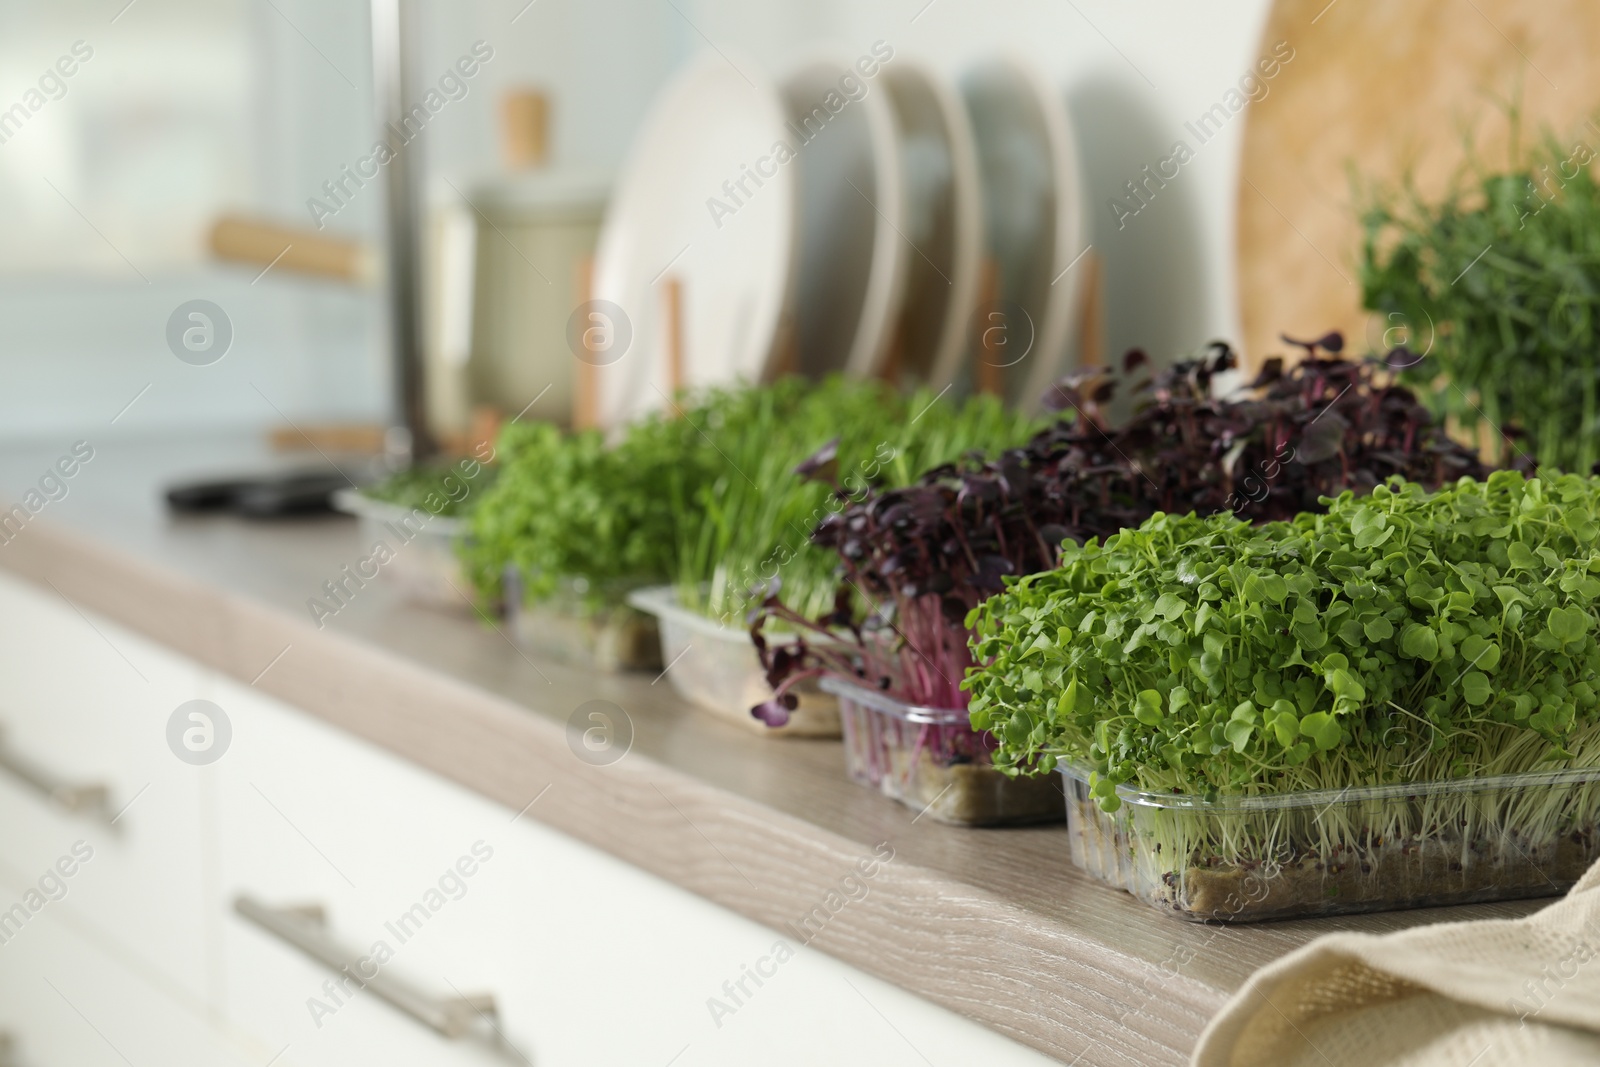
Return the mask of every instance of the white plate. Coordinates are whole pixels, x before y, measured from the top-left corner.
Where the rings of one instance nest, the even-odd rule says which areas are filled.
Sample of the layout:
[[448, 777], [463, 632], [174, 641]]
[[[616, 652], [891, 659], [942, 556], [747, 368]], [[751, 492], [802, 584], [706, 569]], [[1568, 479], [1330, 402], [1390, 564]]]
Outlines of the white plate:
[[664, 282], [675, 276], [681, 285], [681, 387], [760, 381], [769, 371], [790, 286], [795, 228], [797, 168], [776, 163], [773, 146], [788, 139], [780, 97], [752, 61], [707, 54], [678, 76], [657, 98], [633, 144], [601, 230], [591, 297], [621, 307], [632, 335], [625, 351], [619, 343], [621, 324], [594, 320], [600, 330], [612, 326], [615, 358], [595, 357], [599, 424], [610, 429], [645, 412], [666, 407], [674, 384], [668, 345]]
[[929, 384], [940, 389], [956, 381], [967, 358], [972, 314], [976, 306], [983, 241], [983, 206], [977, 154], [969, 118], [960, 98], [941, 76], [918, 64], [900, 59], [880, 75], [897, 119], [906, 193], [905, 238], [910, 245], [903, 310], [899, 318], [894, 377], [907, 384]]
[[853, 101], [840, 85], [849, 67], [828, 58], [804, 64], [783, 80], [782, 93], [789, 120], [788, 137], [797, 154], [790, 166], [798, 172], [800, 229], [795, 288], [795, 348], [787, 368], [815, 378], [837, 370], [857, 379], [877, 375], [887, 354], [904, 289], [907, 248], [903, 237], [904, 189], [896, 123], [885, 93], [850, 72], [855, 85], [866, 85], [866, 94]]
[[[984, 187], [987, 251], [998, 272], [995, 298], [981, 297], [980, 318], [994, 310], [1006, 315], [1008, 345], [1032, 340], [1024, 352], [1005, 352], [1004, 385], [1007, 401], [1020, 408], [1036, 411], [1047, 389], [1065, 370], [1069, 334], [1078, 310], [1083, 272], [1081, 260], [1068, 271], [1085, 249], [1086, 231], [1077, 148], [1062, 95], [1033, 66], [1012, 58], [981, 64], [962, 78], [962, 92], [972, 121]], [[1014, 322], [1019, 307], [1027, 321]], [[985, 358], [980, 348], [973, 359]]]

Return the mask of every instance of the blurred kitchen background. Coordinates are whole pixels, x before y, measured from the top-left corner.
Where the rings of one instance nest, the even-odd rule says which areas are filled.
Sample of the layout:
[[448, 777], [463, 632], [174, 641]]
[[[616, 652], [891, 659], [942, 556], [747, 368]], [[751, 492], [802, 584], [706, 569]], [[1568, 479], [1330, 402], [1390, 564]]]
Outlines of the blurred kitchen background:
[[[0, 434], [10, 439], [98, 432], [99, 436], [386, 422], [393, 409], [383, 286], [218, 260], [210, 246], [216, 220], [232, 215], [310, 229], [308, 203], [376, 140], [369, 5], [355, 0], [3, 0], [0, 4], [0, 109], [12, 106], [78, 41], [93, 52], [0, 146]], [[712, 50], [749, 57], [777, 78], [810, 55], [861, 56], [877, 40], [956, 79], [973, 61], [1008, 54], [1033, 62], [1064, 97], [1078, 137], [1090, 240], [1103, 268], [1104, 349], [1112, 354], [1137, 345], [1164, 357], [1238, 332], [1232, 246], [1242, 121], [1227, 123], [1135, 218], [1120, 221], [1108, 204], [1142, 168], [1166, 156], [1191, 121], [1257, 63], [1266, 0], [1126, 5], [1100, 0], [521, 0], [427, 0], [419, 5], [417, 79], [430, 84], [482, 40], [493, 55], [421, 134], [423, 193], [435, 231], [465, 196], [516, 244], [520, 215], [560, 215], [581, 245], [599, 224], [598, 207], [655, 95], [683, 65]], [[173, 359], [164, 335], [173, 308], [198, 298], [225, 308], [235, 333], [228, 357], [204, 372]], [[479, 295], [467, 380], [513, 413], [527, 387], [497, 362]], [[369, 247], [383, 239], [383, 187], [370, 181], [321, 231]], [[533, 261], [480, 239], [475, 253], [480, 285], [487, 265], [514, 309], [520, 279], [534, 285]], [[559, 418], [572, 399], [548, 395], [533, 412]], [[560, 279], [572, 307], [580, 297], [571, 276]], [[445, 399], [464, 411], [479, 395]]]

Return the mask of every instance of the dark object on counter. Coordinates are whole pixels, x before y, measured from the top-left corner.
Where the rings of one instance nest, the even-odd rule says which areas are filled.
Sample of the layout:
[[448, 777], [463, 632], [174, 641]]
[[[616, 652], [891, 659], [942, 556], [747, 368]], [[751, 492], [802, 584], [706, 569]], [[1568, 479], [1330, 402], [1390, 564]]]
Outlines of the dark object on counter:
[[173, 512], [185, 514], [226, 512], [252, 518], [264, 518], [332, 513], [331, 497], [334, 492], [352, 484], [339, 472], [316, 470], [194, 482], [173, 486], [166, 491], [167, 504]]

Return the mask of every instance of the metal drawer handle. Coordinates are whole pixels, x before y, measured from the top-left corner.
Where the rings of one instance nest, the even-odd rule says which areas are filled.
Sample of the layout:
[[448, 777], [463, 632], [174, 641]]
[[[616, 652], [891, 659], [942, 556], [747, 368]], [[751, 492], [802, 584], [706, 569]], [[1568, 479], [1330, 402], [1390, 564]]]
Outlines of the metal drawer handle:
[[362, 954], [343, 947], [328, 933], [325, 914], [320, 905], [272, 907], [244, 894], [234, 901], [234, 910], [242, 917], [335, 972], [349, 975], [356, 983], [447, 1038], [461, 1038], [474, 1031], [485, 1018], [493, 1032], [491, 1043], [501, 1044], [496, 1005], [492, 995], [481, 994], [444, 998], [436, 997], [382, 971], [367, 979], [354, 969]]
[[0, 728], [0, 770], [55, 805], [73, 814], [90, 814], [112, 826], [113, 815], [110, 810], [109, 789], [103, 784], [74, 784], [47, 770], [12, 750], [6, 742], [3, 728]]

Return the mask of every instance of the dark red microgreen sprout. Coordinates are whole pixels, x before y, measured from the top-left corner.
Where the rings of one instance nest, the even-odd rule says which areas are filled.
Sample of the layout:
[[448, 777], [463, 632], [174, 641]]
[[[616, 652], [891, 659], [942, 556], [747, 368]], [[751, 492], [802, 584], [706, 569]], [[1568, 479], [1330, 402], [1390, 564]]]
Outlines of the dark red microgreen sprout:
[[1303, 341], [1292, 338], [1285, 334], [1280, 334], [1280, 338], [1284, 343], [1305, 349], [1307, 358], [1316, 358], [1316, 349], [1321, 349], [1332, 355], [1336, 356], [1342, 352], [1344, 342], [1342, 334], [1338, 331], [1331, 331], [1312, 341]]
[[811, 480], [821, 480], [831, 482], [836, 479], [837, 463], [837, 455], [840, 438], [835, 437], [796, 467], [794, 473], [804, 479]]
[[[909, 487], [850, 495], [835, 485], [842, 507], [818, 524], [811, 539], [839, 554], [839, 587], [831, 612], [813, 620], [788, 610], [774, 587], [751, 615], [751, 633], [776, 696], [752, 713], [772, 725], [786, 722], [798, 682], [829, 673], [915, 704], [958, 709], [967, 703], [959, 684], [971, 662], [965, 618], [976, 605], [1002, 589], [1004, 578], [1053, 568], [1065, 539], [1079, 543], [1137, 526], [1155, 512], [1211, 514], [1229, 511], [1258, 524], [1324, 508], [1320, 501], [1350, 488], [1362, 493], [1394, 475], [1434, 487], [1465, 475], [1481, 478], [1486, 472], [1475, 452], [1450, 439], [1410, 390], [1388, 381], [1399, 352], [1382, 359], [1348, 360], [1331, 355], [1344, 349], [1342, 335], [1331, 333], [1311, 341], [1284, 340], [1306, 349], [1306, 357], [1286, 371], [1282, 359], [1268, 359], [1242, 396], [1212, 398], [1212, 380], [1238, 364], [1232, 349], [1216, 341], [1202, 358], [1182, 361], [1135, 383], [1136, 409], [1124, 426], [1111, 428], [1104, 409], [1119, 384], [1103, 371], [1084, 371], [1059, 381], [1046, 400], [1051, 408], [1076, 414], [1039, 433], [1028, 445], [986, 460], [976, 456], [929, 471]], [[827, 448], [801, 469], [831, 482]], [[1123, 360], [1124, 380], [1148, 362], [1136, 349]], [[793, 632], [770, 641], [763, 631], [770, 620]]]

